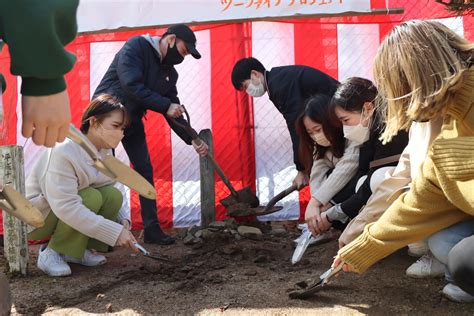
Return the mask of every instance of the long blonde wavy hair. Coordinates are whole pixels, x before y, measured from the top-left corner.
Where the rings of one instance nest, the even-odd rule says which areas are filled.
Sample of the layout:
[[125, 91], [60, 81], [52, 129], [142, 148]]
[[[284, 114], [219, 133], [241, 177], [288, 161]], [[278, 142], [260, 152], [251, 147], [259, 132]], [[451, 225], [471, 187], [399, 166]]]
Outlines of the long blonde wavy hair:
[[462, 84], [463, 74], [474, 60], [474, 44], [461, 37], [444, 25], [435, 21], [412, 20], [403, 23], [395, 27], [385, 38], [376, 55], [374, 69], [374, 78], [379, 90], [379, 97], [381, 106], [386, 122], [384, 131], [381, 138], [385, 144], [402, 129], [408, 129], [412, 121], [422, 121], [429, 120], [441, 114], [456, 92]]

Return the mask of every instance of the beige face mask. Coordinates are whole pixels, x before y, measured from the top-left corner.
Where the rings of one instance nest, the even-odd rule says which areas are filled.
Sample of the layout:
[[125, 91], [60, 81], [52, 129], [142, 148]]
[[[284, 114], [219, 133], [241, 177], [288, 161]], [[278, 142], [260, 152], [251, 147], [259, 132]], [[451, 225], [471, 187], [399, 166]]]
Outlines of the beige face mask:
[[331, 144], [329, 140], [325, 137], [324, 133], [320, 132], [321, 133], [311, 134], [310, 136], [313, 140], [316, 143], [321, 146], [325, 147], [329, 147]]
[[99, 124], [101, 129], [100, 135], [105, 144], [109, 146], [110, 148], [111, 149], [116, 148], [124, 136], [124, 134], [123, 130], [119, 129], [107, 129], [102, 126], [102, 124]]

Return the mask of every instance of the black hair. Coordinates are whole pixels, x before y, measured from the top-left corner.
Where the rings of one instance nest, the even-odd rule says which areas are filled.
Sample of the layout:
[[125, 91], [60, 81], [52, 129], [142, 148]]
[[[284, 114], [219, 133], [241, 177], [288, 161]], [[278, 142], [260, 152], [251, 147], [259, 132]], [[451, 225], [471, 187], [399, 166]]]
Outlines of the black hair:
[[[304, 112], [300, 114], [296, 122], [296, 130], [300, 140], [299, 147], [299, 156], [300, 160], [304, 166], [307, 173], [311, 171], [312, 165], [314, 160], [323, 158], [326, 152], [330, 150], [335, 157], [339, 158], [343, 156], [345, 148], [345, 141], [343, 133], [342, 124], [331, 109], [330, 106], [331, 99], [329, 96], [322, 94], [317, 94], [308, 99], [305, 103]], [[323, 147], [314, 142], [308, 133], [304, 124], [304, 120], [305, 116], [309, 118], [313, 121], [321, 125], [325, 136], [331, 144], [330, 147]]]
[[90, 118], [95, 117], [99, 123], [109, 116], [112, 111], [118, 110], [122, 111], [123, 115], [123, 120], [122, 124], [126, 127], [130, 124], [130, 118], [128, 113], [126, 109], [117, 98], [107, 94], [101, 94], [92, 100], [84, 112], [81, 121], [81, 125], [80, 129], [83, 134], [87, 134], [89, 130], [90, 126]]
[[251, 75], [251, 71], [253, 70], [257, 71], [261, 73], [265, 73], [266, 69], [260, 61], [252, 57], [248, 57], [250, 58], [245, 58], [241, 59], [234, 65], [231, 76], [232, 83], [235, 89], [241, 90], [242, 86], [242, 83], [246, 80], [250, 79]]
[[377, 89], [374, 85], [370, 80], [358, 77], [351, 77], [346, 80], [340, 84], [335, 93], [332, 99], [331, 104], [334, 109], [337, 105], [344, 110], [350, 112], [362, 112], [363, 107], [365, 102], [369, 102], [374, 103], [378, 93]]

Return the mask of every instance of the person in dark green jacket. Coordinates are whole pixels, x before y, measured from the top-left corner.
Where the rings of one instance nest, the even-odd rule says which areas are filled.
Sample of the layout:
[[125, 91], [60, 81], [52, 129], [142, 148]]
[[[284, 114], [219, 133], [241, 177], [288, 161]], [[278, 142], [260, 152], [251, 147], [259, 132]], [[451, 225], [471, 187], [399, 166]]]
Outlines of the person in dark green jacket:
[[[71, 119], [68, 97], [64, 75], [71, 70], [75, 62], [75, 56], [65, 50], [64, 46], [75, 38], [77, 31], [76, 13], [79, 0], [0, 0], [0, 52], [5, 44], [9, 47], [11, 62], [11, 74], [22, 77], [21, 93], [22, 97], [22, 133], [24, 137], [32, 137], [35, 144], [51, 147], [65, 139]], [[10, 315], [12, 301], [8, 281], [0, 271], [0, 315]], [[0, 99], [6, 88], [6, 81], [0, 73]], [[0, 113], [0, 123], [2, 118], [2, 113]]]
[[[5, 43], [8, 47], [11, 59], [11, 74], [22, 77], [21, 93], [22, 97], [22, 133], [24, 137], [32, 137], [35, 144], [51, 147], [57, 142], [63, 142], [67, 134], [71, 116], [69, 106], [69, 102], [64, 75], [71, 70], [75, 62], [75, 56], [65, 50], [64, 46], [75, 38], [77, 31], [76, 13], [79, 0], [45, 0], [41, 1], [27, 0], [0, 0], [0, 51]], [[6, 85], [4, 77], [0, 73], [1, 91], [5, 91]]]

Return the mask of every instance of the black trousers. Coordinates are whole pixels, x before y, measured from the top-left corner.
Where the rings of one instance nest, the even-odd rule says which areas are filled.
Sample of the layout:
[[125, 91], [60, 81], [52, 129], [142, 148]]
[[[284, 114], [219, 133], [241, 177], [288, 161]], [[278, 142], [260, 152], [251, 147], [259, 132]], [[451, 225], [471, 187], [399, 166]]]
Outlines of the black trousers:
[[350, 181], [333, 197], [331, 201], [335, 202], [337, 204], [341, 203], [345, 201], [355, 194], [356, 191], [355, 191], [357, 183], [359, 179], [359, 175], [355, 175]]
[[[331, 204], [336, 204], [341, 203], [348, 199], [349, 198], [354, 195], [357, 182], [359, 178], [359, 175], [355, 175], [331, 200]], [[334, 221], [331, 226], [341, 231], [343, 231], [347, 225], [349, 223], [348, 222], [344, 224], [338, 221]], [[326, 174], [326, 176], [328, 176], [332, 173], [333, 169], [330, 169]]]
[[474, 296], [474, 236], [472, 236], [464, 239], [460, 242], [450, 251], [448, 259], [448, 268], [450, 272], [454, 279], [456, 285], [469, 294]]
[[[140, 121], [131, 123], [133, 124], [128, 128], [122, 141], [125, 150], [133, 166], [133, 168], [149, 182], [154, 186], [153, 175], [153, 170], [145, 135], [143, 122]], [[152, 200], [139, 196], [142, 219], [145, 229], [155, 227], [160, 224], [158, 222], [156, 200]]]

